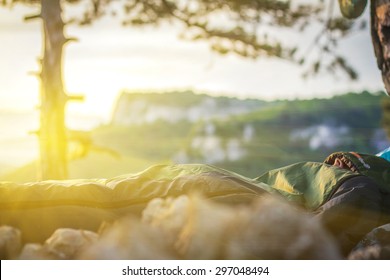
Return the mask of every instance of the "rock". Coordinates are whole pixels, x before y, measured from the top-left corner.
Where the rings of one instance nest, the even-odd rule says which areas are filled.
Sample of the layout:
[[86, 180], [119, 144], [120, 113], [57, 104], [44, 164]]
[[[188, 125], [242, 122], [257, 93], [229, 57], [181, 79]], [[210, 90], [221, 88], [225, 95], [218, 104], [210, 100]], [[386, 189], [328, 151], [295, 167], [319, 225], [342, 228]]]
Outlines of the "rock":
[[46, 252], [43, 248], [42, 244], [34, 243], [28, 243], [23, 246], [23, 248], [19, 257], [20, 260], [42, 260], [53, 259], [51, 255]]
[[284, 201], [268, 196], [259, 199], [251, 205], [235, 206], [217, 203], [198, 196], [183, 196], [175, 198], [157, 199], [150, 202], [142, 213], [142, 218], [130, 217], [120, 220], [107, 227], [98, 241], [80, 256], [84, 259], [340, 259], [341, 257], [335, 242], [316, 220], [310, 215]]
[[258, 200], [253, 204], [246, 207], [222, 205], [195, 196], [191, 197], [182, 196], [176, 199], [160, 200], [151, 202], [143, 213], [143, 221], [159, 229], [170, 241], [174, 240], [174, 246], [183, 259], [337, 259], [341, 256], [334, 241], [316, 220], [308, 214], [295, 208], [286, 202], [267, 196]]
[[102, 259], [106, 260], [110, 259], [114, 260], [125, 259], [177, 259], [178, 257], [175, 253], [170, 244], [159, 231], [145, 224], [141, 223], [138, 218], [131, 217], [127, 217], [114, 222], [111, 226], [106, 226], [97, 242], [80, 254], [79, 259]]
[[355, 247], [351, 252], [348, 257], [348, 259], [361, 260], [390, 260], [390, 224], [386, 224], [381, 226], [374, 229], [365, 236]]
[[11, 226], [3, 225], [4, 226], [0, 226], [0, 259], [4, 260], [9, 259], [13, 259], [17, 258], [20, 252], [22, 244], [21, 241], [21, 234], [20, 230], [12, 227]]
[[[240, 217], [240, 226], [236, 228], [236, 234], [233, 235], [227, 251], [227, 258], [232, 259], [280, 259], [284, 260], [305, 259], [340, 259], [341, 255], [338, 247], [335, 241], [316, 219], [310, 214], [286, 202], [271, 196], [266, 196], [256, 201], [252, 206], [245, 209], [245, 214]], [[238, 222], [231, 222], [233, 227]]]
[[96, 242], [98, 238], [98, 234], [90, 231], [84, 230], [79, 230], [67, 228], [60, 228], [55, 231], [49, 239], [47, 239], [43, 245], [39, 244], [31, 243], [25, 245], [19, 258], [22, 259], [43, 259], [66, 260], [75, 259], [78, 254], [88, 246]]
[[235, 220], [234, 218], [238, 216], [234, 207], [214, 203], [196, 196], [181, 196], [175, 199], [159, 200], [152, 201], [143, 212], [143, 221], [162, 232], [170, 242], [173, 242], [173, 246], [182, 259], [216, 259], [223, 258], [225, 235], [231, 228], [231, 222]]

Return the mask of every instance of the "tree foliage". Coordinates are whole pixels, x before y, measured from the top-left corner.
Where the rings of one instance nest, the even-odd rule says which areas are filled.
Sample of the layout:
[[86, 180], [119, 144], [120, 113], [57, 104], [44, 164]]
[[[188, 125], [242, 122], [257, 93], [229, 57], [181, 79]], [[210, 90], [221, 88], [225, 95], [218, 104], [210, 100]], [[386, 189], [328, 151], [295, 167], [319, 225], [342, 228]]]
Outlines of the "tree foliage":
[[[301, 0], [214, 0], [62, 0], [64, 20], [68, 24], [89, 25], [102, 16], [114, 16], [122, 22], [124, 26], [138, 27], [149, 25], [157, 26], [164, 23], [170, 23], [176, 25], [180, 30], [180, 36], [185, 39], [198, 41], [203, 40], [208, 42], [212, 50], [222, 54], [228, 54], [233, 53], [242, 57], [255, 59], [263, 57], [275, 57], [288, 60], [303, 66], [304, 77], [321, 73], [325, 71], [332, 73], [344, 73], [351, 79], [358, 79], [358, 74], [344, 57], [339, 54], [337, 47], [340, 40], [366, 27], [364, 19], [352, 21], [347, 19], [342, 16], [334, 0], [315, 0], [311, 1]], [[2, 0], [2, 5], [9, 6], [19, 4], [36, 5], [40, 4], [41, 0]], [[68, 14], [66, 7], [70, 5], [77, 5], [79, 13]], [[312, 35], [311, 41], [304, 40], [302, 34], [306, 31]]]

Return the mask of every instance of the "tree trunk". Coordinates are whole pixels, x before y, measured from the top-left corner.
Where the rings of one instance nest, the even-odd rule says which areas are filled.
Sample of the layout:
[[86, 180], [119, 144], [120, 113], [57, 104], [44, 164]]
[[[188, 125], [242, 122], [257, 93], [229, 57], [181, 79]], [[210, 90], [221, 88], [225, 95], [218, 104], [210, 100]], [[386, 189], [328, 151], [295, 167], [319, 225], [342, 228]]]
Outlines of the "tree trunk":
[[381, 71], [383, 80], [387, 93], [390, 94], [390, 0], [372, 0], [371, 3], [370, 17], [371, 21], [371, 36], [378, 67]]
[[66, 179], [68, 174], [67, 165], [67, 139], [65, 123], [65, 107], [67, 100], [67, 96], [64, 91], [62, 77], [62, 52], [66, 39], [64, 35], [64, 23], [61, 16], [61, 9], [60, 0], [41, 0], [41, 16], [43, 23], [44, 37], [44, 49], [42, 61], [42, 67], [40, 76], [41, 80], [40, 97], [40, 127], [39, 134], [40, 156], [40, 180], [53, 179]]

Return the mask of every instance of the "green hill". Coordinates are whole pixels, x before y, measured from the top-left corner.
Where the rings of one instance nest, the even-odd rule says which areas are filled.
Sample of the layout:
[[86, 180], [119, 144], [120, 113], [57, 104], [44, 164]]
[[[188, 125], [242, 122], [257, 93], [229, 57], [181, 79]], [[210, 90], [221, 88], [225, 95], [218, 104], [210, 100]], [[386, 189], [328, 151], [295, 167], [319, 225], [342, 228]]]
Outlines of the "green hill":
[[[380, 105], [385, 93], [348, 93], [328, 99], [266, 101], [253, 99], [242, 100], [235, 98], [209, 96], [204, 94], [200, 95], [189, 92], [174, 92], [162, 94], [148, 93], [123, 93], [119, 96], [110, 124], [98, 127], [91, 132], [93, 145], [86, 157], [72, 160], [70, 164], [70, 178], [111, 177], [125, 173], [137, 172], [153, 164], [168, 163], [210, 163], [249, 176], [257, 176], [270, 169], [277, 168], [298, 161], [321, 161], [332, 152], [342, 150], [353, 150], [368, 153], [375, 153], [389, 145], [381, 126], [382, 115]], [[30, 165], [0, 177], [1, 180], [24, 181], [35, 180], [35, 164]]]

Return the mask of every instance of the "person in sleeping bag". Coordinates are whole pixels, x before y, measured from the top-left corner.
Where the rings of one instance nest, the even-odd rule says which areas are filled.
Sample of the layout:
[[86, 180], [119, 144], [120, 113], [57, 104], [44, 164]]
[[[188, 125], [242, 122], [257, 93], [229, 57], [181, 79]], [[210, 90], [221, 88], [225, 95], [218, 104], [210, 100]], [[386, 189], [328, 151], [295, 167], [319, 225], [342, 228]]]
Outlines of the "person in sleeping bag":
[[336, 238], [345, 254], [366, 234], [374, 228], [390, 222], [390, 186], [390, 163], [381, 157], [350, 152], [339, 152], [331, 154], [324, 162], [301, 162], [269, 171], [256, 178], [249, 178], [236, 173], [213, 166], [202, 164], [157, 165], [135, 174], [127, 174], [109, 179], [55, 180], [18, 184], [7, 182], [0, 182], [0, 224], [13, 226], [20, 229], [23, 233], [24, 242], [43, 242], [58, 228], [73, 228], [97, 231], [103, 222], [111, 222], [120, 217], [129, 214], [139, 214], [152, 199], [159, 198], [176, 197], [183, 194], [199, 193], [205, 198], [227, 204], [249, 203], [260, 196], [267, 194], [277, 195], [314, 214]]
[[327, 157], [324, 162], [342, 169], [353, 172], [356, 176], [342, 183], [339, 187], [334, 189], [332, 194], [328, 200], [316, 210], [318, 216], [326, 227], [335, 235], [342, 247], [345, 254], [370, 231], [379, 226], [390, 223], [390, 162], [380, 156], [350, 152], [336, 152]]

